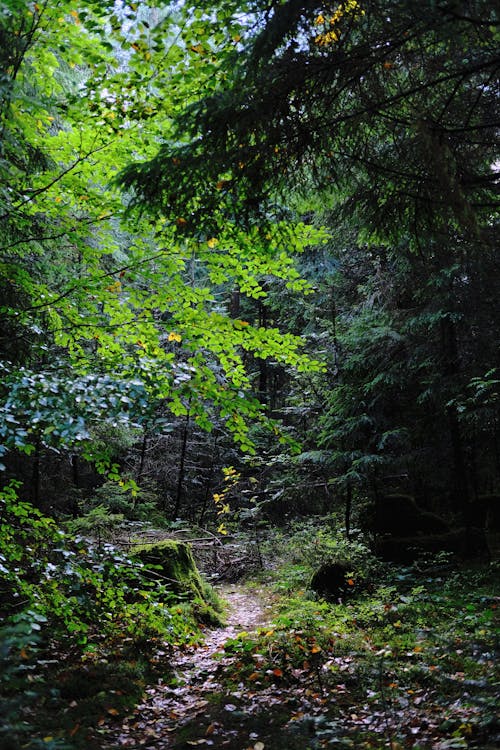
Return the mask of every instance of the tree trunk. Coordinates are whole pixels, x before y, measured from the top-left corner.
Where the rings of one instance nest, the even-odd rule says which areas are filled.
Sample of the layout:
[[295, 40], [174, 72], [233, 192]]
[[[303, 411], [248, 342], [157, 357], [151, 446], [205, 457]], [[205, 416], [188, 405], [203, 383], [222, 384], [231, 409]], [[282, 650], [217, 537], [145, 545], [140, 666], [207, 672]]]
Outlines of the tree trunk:
[[183, 429], [178, 477], [173, 517], [174, 521], [179, 515], [182, 499], [183, 488], [185, 469], [185, 462], [187, 450], [187, 442], [190, 419], [190, 414], [188, 409]]

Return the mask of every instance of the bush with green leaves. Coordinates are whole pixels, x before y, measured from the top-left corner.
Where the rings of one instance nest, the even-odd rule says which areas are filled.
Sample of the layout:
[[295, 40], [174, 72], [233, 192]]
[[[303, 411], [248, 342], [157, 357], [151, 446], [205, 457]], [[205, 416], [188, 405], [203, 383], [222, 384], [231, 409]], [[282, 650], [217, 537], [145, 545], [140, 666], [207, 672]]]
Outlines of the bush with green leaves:
[[144, 566], [109, 545], [94, 545], [78, 537], [72, 538], [64, 534], [51, 519], [47, 519], [33, 507], [17, 498], [15, 485], [11, 485], [0, 493], [0, 609], [3, 616], [9, 618], [16, 613], [29, 610], [49, 620], [51, 636], [88, 648], [94, 640], [129, 638], [159, 637], [168, 639], [184, 638], [184, 625], [177, 634], [175, 619], [169, 607], [176, 602], [174, 595], [166, 586], [144, 575]]
[[293, 562], [304, 565], [308, 569], [313, 570], [322, 565], [339, 563], [356, 570], [359, 578], [365, 580], [374, 575], [379, 567], [379, 563], [373, 555], [367, 544], [362, 537], [347, 538], [343, 530], [335, 527], [330, 517], [319, 519], [312, 519], [308, 522], [301, 521], [289, 539], [287, 545]]
[[[53, 521], [17, 497], [18, 484], [14, 482], [0, 492], [0, 613], [4, 622], [0, 630], [0, 710], [7, 726], [5, 738], [0, 734], [0, 746], [35, 748], [52, 720], [60, 727], [53, 748], [74, 746], [73, 738], [68, 746], [65, 741], [71, 734], [71, 726], [62, 727], [56, 715], [61, 697], [58, 685], [92, 678], [92, 693], [89, 697], [89, 705], [102, 694], [103, 684], [113, 687], [120, 681], [117, 676], [122, 669], [131, 671], [130, 685], [123, 697], [123, 710], [129, 710], [131, 701], [137, 701], [142, 691], [141, 670], [151, 672], [159, 658], [163, 671], [168, 670], [168, 656], [171, 645], [197, 641], [200, 636], [193, 605], [181, 602], [169, 587], [138, 561], [132, 560], [109, 544], [94, 544], [81, 537], [72, 537], [62, 532]], [[72, 721], [71, 716], [65, 714], [63, 723]], [[75, 718], [72, 727], [81, 721]]]
[[108, 512], [114, 515], [122, 515], [124, 519], [134, 521], [149, 521], [160, 527], [165, 525], [167, 520], [159, 509], [159, 497], [153, 486], [139, 486], [131, 482], [107, 481], [94, 490], [94, 494], [82, 504], [83, 513], [89, 513], [100, 506], [106, 508]]

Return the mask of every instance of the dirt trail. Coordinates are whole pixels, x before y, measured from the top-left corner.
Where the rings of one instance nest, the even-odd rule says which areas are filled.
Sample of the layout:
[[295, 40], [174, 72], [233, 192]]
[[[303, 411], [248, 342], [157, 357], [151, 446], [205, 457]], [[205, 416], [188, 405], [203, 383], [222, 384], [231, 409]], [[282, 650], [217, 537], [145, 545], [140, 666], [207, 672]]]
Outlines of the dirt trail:
[[[165, 685], [162, 681], [147, 690], [145, 700], [136, 707], [133, 715], [124, 719], [118, 728], [108, 728], [105, 744], [106, 748], [154, 748], [158, 750], [196, 746], [213, 746], [215, 742], [209, 738], [221, 725], [216, 716], [221, 710], [219, 705], [211, 711], [211, 698], [221, 694], [222, 689], [216, 677], [221, 664], [230, 661], [235, 657], [224, 657], [223, 645], [242, 631], [248, 632], [266, 626], [271, 616], [271, 598], [268, 590], [250, 589], [234, 584], [220, 587], [218, 592], [227, 603], [226, 626], [207, 631], [202, 646], [177, 652], [171, 663], [176, 678]], [[192, 726], [198, 724], [200, 737], [195, 740], [182, 740], [183, 729], [188, 723]], [[228, 702], [221, 709], [229, 712], [236, 710], [236, 706]]]

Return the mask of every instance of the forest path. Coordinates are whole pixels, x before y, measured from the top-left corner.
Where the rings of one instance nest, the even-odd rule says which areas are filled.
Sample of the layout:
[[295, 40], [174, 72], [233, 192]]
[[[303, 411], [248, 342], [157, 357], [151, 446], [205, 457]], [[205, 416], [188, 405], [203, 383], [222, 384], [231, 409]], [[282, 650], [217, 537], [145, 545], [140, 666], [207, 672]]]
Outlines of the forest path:
[[[233, 584], [218, 587], [218, 594], [227, 602], [226, 626], [207, 630], [203, 645], [176, 651], [171, 664], [175, 679], [166, 684], [161, 681], [147, 689], [145, 699], [135, 709], [133, 714], [122, 720], [120, 727], [108, 728], [104, 747], [142, 748], [160, 750], [188, 748], [193, 746], [235, 748], [239, 750], [270, 748], [269, 744], [263, 744], [259, 739], [260, 734], [248, 719], [251, 713], [261, 708], [237, 681], [230, 693], [218, 682], [218, 674], [223, 667], [237, 662], [235, 655], [224, 655], [224, 645], [242, 632], [251, 632], [267, 626], [272, 618], [274, 597], [269, 587]], [[266, 698], [266, 705], [281, 704], [281, 695]]]

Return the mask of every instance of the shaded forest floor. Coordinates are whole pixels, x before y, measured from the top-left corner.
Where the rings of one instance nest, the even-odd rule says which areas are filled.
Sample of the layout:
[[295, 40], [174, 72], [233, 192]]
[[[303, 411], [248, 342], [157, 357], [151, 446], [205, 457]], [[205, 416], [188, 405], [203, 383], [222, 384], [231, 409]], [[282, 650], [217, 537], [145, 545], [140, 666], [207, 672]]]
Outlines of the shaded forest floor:
[[421, 576], [419, 580], [402, 570], [397, 584], [388, 584], [347, 603], [334, 605], [308, 598], [307, 592], [276, 592], [276, 587], [256, 582], [223, 587], [220, 592], [228, 603], [227, 626], [206, 632], [204, 644], [178, 650], [171, 662], [173, 673], [146, 689], [142, 702], [124, 718], [110, 716], [100, 722], [101, 748], [148, 748], [180, 750], [198, 746], [236, 750], [317, 750], [324, 748], [443, 750], [466, 748], [485, 750], [498, 746], [499, 727], [496, 715], [498, 684], [495, 671], [496, 621], [498, 598], [490, 569]]

